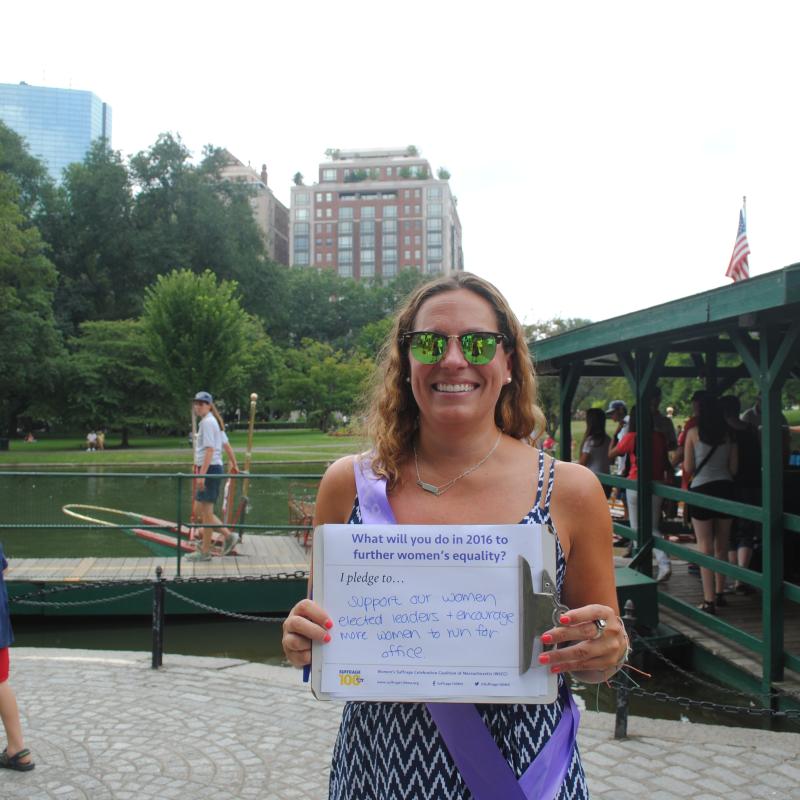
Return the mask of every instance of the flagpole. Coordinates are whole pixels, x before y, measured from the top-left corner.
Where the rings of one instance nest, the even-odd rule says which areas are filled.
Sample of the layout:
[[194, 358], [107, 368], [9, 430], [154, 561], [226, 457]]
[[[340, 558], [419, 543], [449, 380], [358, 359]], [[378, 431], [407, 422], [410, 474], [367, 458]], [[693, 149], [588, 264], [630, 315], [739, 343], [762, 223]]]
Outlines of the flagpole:
[[742, 208], [743, 214], [746, 220], [746, 196], [743, 196], [743, 203]]

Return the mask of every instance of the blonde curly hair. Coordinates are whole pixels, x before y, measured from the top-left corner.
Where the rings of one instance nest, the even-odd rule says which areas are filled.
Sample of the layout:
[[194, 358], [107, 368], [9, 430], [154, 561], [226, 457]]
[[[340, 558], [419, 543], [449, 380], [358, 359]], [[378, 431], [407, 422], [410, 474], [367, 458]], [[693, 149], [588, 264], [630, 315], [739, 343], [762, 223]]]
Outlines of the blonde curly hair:
[[433, 296], [465, 288], [485, 299], [493, 307], [497, 320], [498, 331], [508, 337], [503, 349], [512, 354], [512, 380], [502, 388], [495, 410], [495, 424], [508, 435], [532, 444], [545, 428], [544, 415], [536, 404], [537, 395], [535, 374], [522, 326], [498, 289], [487, 281], [471, 273], [459, 272], [426, 283], [414, 290], [397, 313], [390, 333], [380, 352], [378, 365], [366, 403], [366, 432], [373, 444], [373, 471], [387, 479], [390, 488], [399, 480], [400, 464], [411, 453], [419, 412], [409, 381], [410, 371], [407, 352], [400, 344], [400, 335], [413, 329], [415, 319], [422, 305]]

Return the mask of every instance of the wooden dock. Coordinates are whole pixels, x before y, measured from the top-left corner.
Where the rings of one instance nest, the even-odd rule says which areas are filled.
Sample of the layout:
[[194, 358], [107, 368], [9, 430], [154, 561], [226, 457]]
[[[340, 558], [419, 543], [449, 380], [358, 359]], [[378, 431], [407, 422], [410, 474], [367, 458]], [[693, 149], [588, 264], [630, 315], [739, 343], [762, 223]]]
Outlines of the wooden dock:
[[[130, 582], [155, 581], [158, 567], [163, 568], [162, 577], [171, 582], [180, 577], [188, 582], [179, 585], [182, 592], [196, 600], [227, 611], [246, 613], [285, 611], [306, 594], [306, 574], [310, 565], [310, 549], [303, 546], [303, 537], [248, 534], [232, 554], [205, 562], [188, 561], [182, 556], [179, 577], [176, 557], [30, 558], [11, 559], [6, 577], [13, 613], [32, 615], [54, 614], [105, 615], [136, 615], [150, 612], [150, 600], [147, 594], [120, 602], [85, 602], [125, 594]], [[173, 601], [168, 613], [202, 613], [202, 609]], [[28, 597], [37, 590], [46, 590], [39, 604], [13, 602], [18, 596]], [[60, 601], [79, 601], [87, 604], [70, 606]], [[212, 579], [207, 582], [191, 583], [191, 579]], [[105, 584], [97, 589], [97, 582]], [[70, 591], [61, 591], [67, 585]]]
[[[177, 557], [158, 557], [48, 558], [19, 558], [10, 560], [6, 582], [77, 582], [114, 581], [120, 582], [155, 579], [157, 567], [162, 566], [164, 578], [171, 579], [177, 577]], [[213, 558], [209, 563], [188, 561], [185, 553], [181, 560], [181, 577], [257, 577], [261, 575], [308, 570], [310, 562], [310, 550], [294, 536], [262, 536], [250, 534], [236, 547], [234, 555]]]

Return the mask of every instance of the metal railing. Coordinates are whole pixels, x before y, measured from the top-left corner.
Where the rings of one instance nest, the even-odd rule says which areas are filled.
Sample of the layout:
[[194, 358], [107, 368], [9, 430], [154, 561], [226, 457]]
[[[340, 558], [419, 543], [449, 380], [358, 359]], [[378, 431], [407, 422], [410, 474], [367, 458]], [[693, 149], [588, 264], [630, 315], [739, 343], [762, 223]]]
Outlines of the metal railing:
[[[181, 574], [183, 547], [205, 527], [219, 528], [192, 518], [192, 494], [196, 477], [193, 473], [143, 472], [43, 472], [2, 470], [0, 474], [0, 505], [3, 509], [0, 531], [25, 532], [29, 531], [60, 532], [111, 530], [149, 532], [157, 533], [171, 541], [162, 545], [174, 549], [177, 576]], [[254, 535], [282, 535], [293, 533], [306, 537], [312, 527], [310, 512], [300, 518], [292, 514], [291, 483], [303, 484], [302, 502], [313, 510], [313, 495], [322, 474], [292, 473], [249, 473], [225, 474], [218, 476], [235, 488], [234, 503], [243, 504], [242, 515], [231, 521], [218, 514], [224, 526], [240, 534]], [[287, 482], [286, 492], [270, 492], [265, 488], [276, 481]], [[78, 481], [74, 496], [64, 494], [64, 481]], [[74, 508], [84, 520], [76, 522], [64, 513], [64, 506]], [[124, 488], [138, 481], [142, 484], [138, 488], [138, 499]], [[254, 514], [247, 513], [252, 505], [259, 506]], [[249, 485], [248, 497], [243, 497], [243, 489]], [[140, 536], [140, 541], [148, 547], [146, 539]], [[95, 480], [90, 492], [87, 484]], [[62, 558], [63, 548], [58, 548]]]
[[[631, 541], [646, 554], [651, 549], [659, 549], [670, 555], [712, 570], [758, 588], [762, 594], [762, 615], [767, 622], [763, 627], [764, 634], [758, 637], [729, 622], [702, 612], [689, 603], [669, 593], [660, 591], [658, 597], [660, 603], [757, 654], [767, 672], [769, 660], [766, 656], [776, 629], [780, 624], [781, 632], [780, 640], [783, 645], [782, 629], [784, 622], [783, 599], [800, 605], [800, 586], [783, 579], [773, 586], [768, 575], [724, 561], [663, 537], [653, 537], [649, 520], [640, 515], [638, 522], [639, 531], [616, 522], [612, 525], [615, 533]], [[764, 525], [768, 518], [769, 510], [763, 507], [717, 498], [655, 482], [648, 482], [651, 494], [664, 498], [719, 512]], [[640, 484], [636, 481], [612, 475], [599, 475], [599, 479], [604, 485], [636, 491]], [[800, 516], [782, 512], [780, 519], [782, 535], [795, 535], [800, 532]], [[784, 667], [800, 672], [800, 656], [780, 647], [780, 673]], [[782, 680], [782, 673], [779, 678], [763, 676], [763, 685], [770, 685], [773, 680]], [[649, 562], [643, 569], [649, 574]]]

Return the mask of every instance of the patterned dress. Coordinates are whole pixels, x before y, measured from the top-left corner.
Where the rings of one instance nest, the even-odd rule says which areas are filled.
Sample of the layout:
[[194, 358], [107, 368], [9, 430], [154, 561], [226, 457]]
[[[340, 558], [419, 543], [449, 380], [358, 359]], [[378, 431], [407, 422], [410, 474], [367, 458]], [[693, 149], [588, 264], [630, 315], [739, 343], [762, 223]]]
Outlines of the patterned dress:
[[[464, 783], [437, 729], [424, 704], [409, 703], [348, 702], [345, 707], [332, 759], [329, 800], [472, 800], [473, 796]], [[559, 695], [553, 703], [537, 705], [511, 704], [484, 704], [476, 706], [502, 754], [519, 779], [552, 734], [562, 716], [567, 691], [563, 676], [559, 674]], [[548, 471], [544, 506], [540, 507], [545, 481], [544, 455], [540, 452], [536, 503], [520, 524], [552, 524], [549, 509], [554, 477], [554, 461]], [[565, 779], [555, 800], [588, 800], [588, 791], [579, 753], [576, 745]], [[556, 583], [560, 594], [566, 569], [566, 561], [556, 536]], [[361, 513], [357, 498], [348, 523], [361, 524]]]

